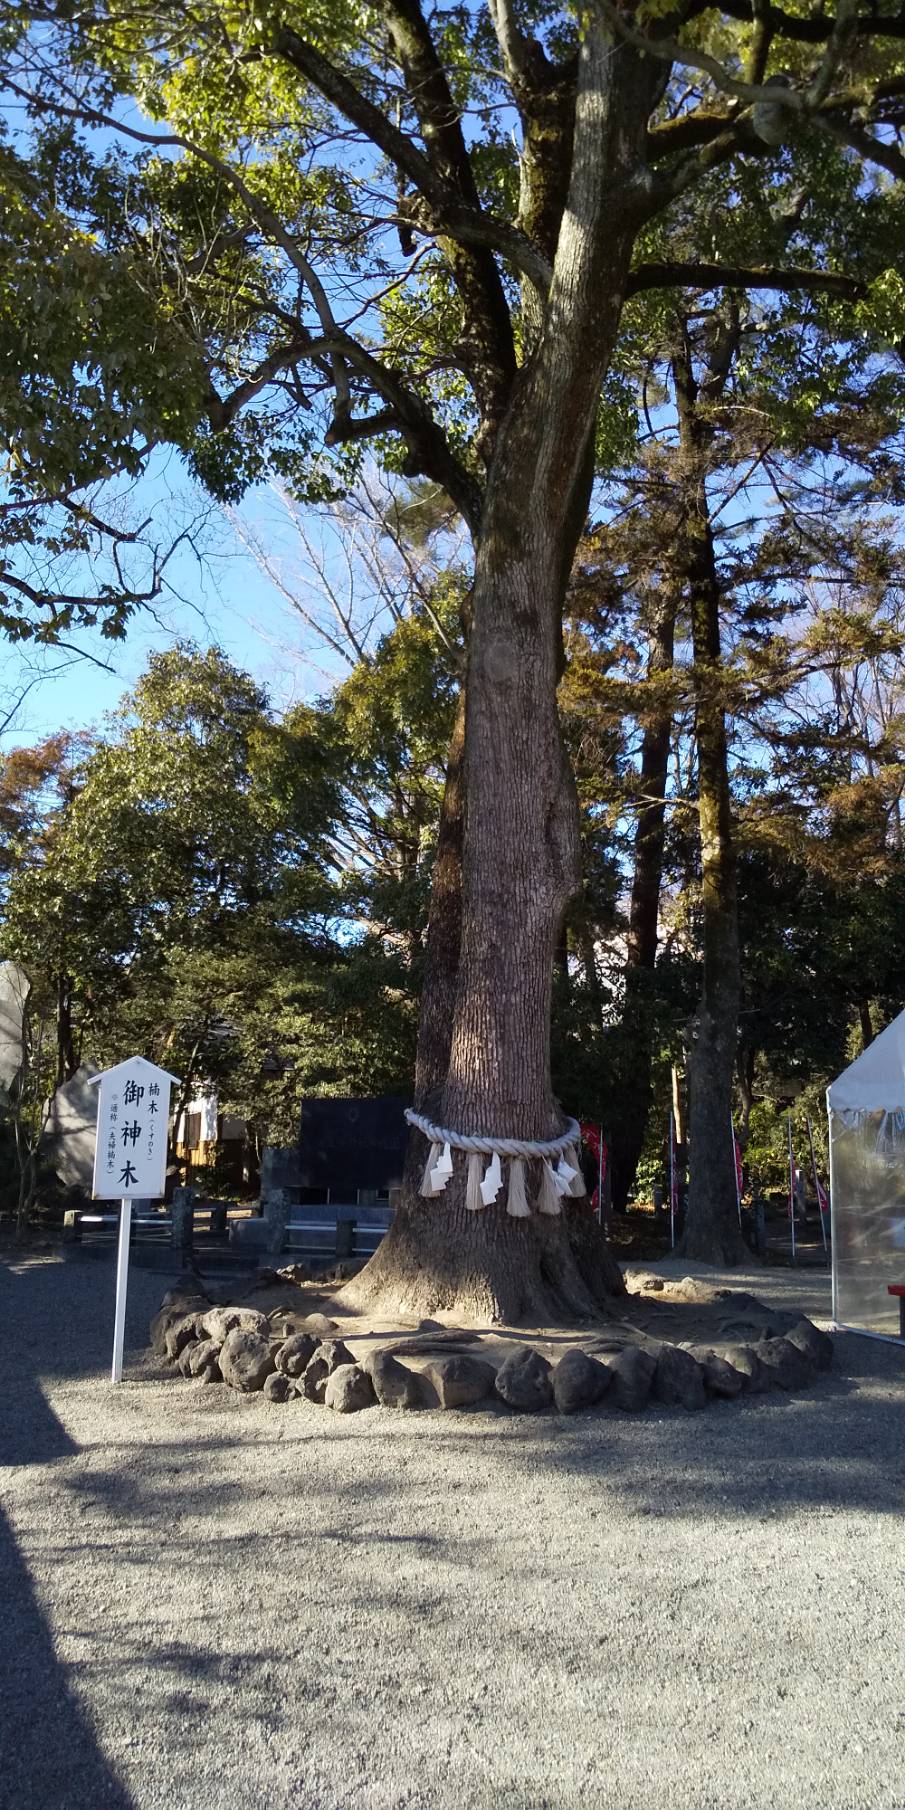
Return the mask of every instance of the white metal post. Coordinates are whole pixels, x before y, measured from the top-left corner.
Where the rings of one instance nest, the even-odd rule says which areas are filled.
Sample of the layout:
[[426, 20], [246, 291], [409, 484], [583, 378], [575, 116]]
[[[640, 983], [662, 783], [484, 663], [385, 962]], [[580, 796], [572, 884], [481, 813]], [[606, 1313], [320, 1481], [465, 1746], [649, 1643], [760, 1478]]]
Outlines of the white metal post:
[[795, 1184], [792, 1127], [791, 1111], [787, 1114], [788, 1136], [790, 1217], [791, 1237], [791, 1256], [794, 1264], [796, 1257], [795, 1199]]
[[113, 1355], [111, 1377], [113, 1384], [122, 1380], [125, 1319], [127, 1294], [132, 1205], [131, 1200], [123, 1198], [121, 1202], [117, 1260], [115, 1317]]
[[603, 1152], [604, 1147], [603, 1126], [599, 1125], [598, 1165], [598, 1203], [597, 1216], [598, 1224], [602, 1229], [604, 1222], [603, 1197], [603, 1165], [604, 1161]]
[[827, 1251], [827, 1237], [824, 1213], [821, 1204], [821, 1194], [818, 1174], [812, 1128], [809, 1114], [806, 1119], [812, 1165], [812, 1169], [824, 1250]]

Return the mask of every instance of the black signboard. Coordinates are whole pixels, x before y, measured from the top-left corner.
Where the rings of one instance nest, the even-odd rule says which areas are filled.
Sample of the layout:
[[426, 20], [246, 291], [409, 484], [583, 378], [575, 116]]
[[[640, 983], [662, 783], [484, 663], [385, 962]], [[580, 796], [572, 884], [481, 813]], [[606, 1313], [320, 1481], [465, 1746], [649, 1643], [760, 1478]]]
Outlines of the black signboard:
[[330, 1190], [333, 1198], [353, 1198], [357, 1189], [385, 1190], [401, 1184], [409, 1128], [403, 1114], [408, 1100], [390, 1096], [371, 1098], [319, 1098], [302, 1101], [298, 1185], [304, 1189]]

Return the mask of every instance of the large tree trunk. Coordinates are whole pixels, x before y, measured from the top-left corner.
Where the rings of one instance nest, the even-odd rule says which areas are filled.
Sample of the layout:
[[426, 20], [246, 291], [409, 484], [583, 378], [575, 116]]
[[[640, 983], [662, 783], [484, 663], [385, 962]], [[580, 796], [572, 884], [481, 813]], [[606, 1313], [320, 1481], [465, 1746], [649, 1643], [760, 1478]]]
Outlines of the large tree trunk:
[[652, 624], [647, 676], [655, 697], [643, 730], [639, 779], [641, 806], [636, 825], [633, 880], [630, 904], [622, 1027], [626, 1056], [626, 1077], [632, 1092], [632, 1108], [611, 1131], [612, 1202], [615, 1212], [625, 1212], [643, 1147], [651, 1101], [653, 976], [655, 967], [665, 831], [665, 798], [673, 715], [670, 701], [664, 701], [663, 680], [673, 667], [676, 596], [664, 596]]
[[[466, 688], [465, 821], [461, 941], [448, 1070], [434, 1121], [465, 1133], [547, 1139], [562, 1128], [550, 1077], [550, 1012], [554, 953], [565, 911], [580, 878], [577, 803], [556, 709], [565, 587], [587, 506], [591, 468], [588, 455], [602, 378], [615, 341], [637, 220], [608, 206], [608, 180], [632, 177], [641, 167], [645, 126], [662, 72], [591, 22], [583, 39], [570, 190], [540, 339], [519, 379], [496, 445], [478, 541]], [[476, 1319], [543, 1322], [593, 1314], [622, 1279], [583, 1203], [569, 1203], [559, 1218], [510, 1218], [503, 1195], [483, 1212], [465, 1210], [465, 1166], [460, 1158], [443, 1194], [426, 1202], [415, 1191], [411, 1171], [389, 1235], [347, 1293], [354, 1303], [380, 1312], [452, 1310]], [[423, 1164], [427, 1145], [416, 1133], [416, 1149]]]
[[742, 1261], [747, 1254], [739, 1229], [732, 1127], [732, 1091], [737, 1049], [740, 991], [740, 974], [736, 867], [724, 705], [720, 621], [721, 597], [706, 485], [708, 439], [697, 412], [698, 397], [687, 341], [673, 361], [680, 430], [681, 480], [685, 495], [682, 549], [693, 641], [703, 932], [703, 975], [700, 1001], [691, 1029], [688, 1065], [690, 1173], [689, 1200], [681, 1254], [694, 1260], [720, 1264]]
[[462, 898], [462, 855], [464, 816], [465, 693], [463, 686], [459, 696], [449, 751], [432, 878], [430, 911], [426, 941], [424, 982], [421, 993], [414, 1094], [416, 1108], [424, 1111], [444, 1081], [448, 1067], [453, 1012], [455, 1003], [461, 938]]

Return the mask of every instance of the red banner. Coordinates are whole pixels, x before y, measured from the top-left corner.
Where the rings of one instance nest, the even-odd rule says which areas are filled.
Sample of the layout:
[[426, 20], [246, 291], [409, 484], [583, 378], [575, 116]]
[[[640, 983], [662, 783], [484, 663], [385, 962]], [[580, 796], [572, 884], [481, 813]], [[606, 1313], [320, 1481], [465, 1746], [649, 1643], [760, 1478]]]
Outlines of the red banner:
[[583, 1143], [593, 1154], [597, 1166], [598, 1182], [589, 1198], [592, 1209], [597, 1212], [601, 1205], [601, 1188], [607, 1172], [608, 1148], [603, 1136], [603, 1126], [582, 1122], [580, 1128]]

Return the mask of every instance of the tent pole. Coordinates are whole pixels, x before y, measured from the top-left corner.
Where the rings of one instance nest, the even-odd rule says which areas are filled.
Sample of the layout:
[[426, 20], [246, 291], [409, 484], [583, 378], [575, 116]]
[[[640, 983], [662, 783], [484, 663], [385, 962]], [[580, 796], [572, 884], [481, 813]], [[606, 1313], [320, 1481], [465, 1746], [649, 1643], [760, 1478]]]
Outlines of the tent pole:
[[807, 1115], [806, 1120], [810, 1149], [813, 1176], [824, 1250], [827, 1251], [827, 1237], [824, 1216], [821, 1204], [821, 1193], [817, 1168], [812, 1128], [809, 1115]]
[[830, 1212], [831, 1227], [830, 1250], [831, 1274], [831, 1309], [833, 1322], [837, 1324], [838, 1316], [837, 1236], [834, 1217], [835, 1211], [835, 1198], [833, 1116], [829, 1100], [829, 1090], [827, 1090]]

